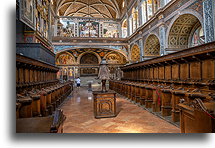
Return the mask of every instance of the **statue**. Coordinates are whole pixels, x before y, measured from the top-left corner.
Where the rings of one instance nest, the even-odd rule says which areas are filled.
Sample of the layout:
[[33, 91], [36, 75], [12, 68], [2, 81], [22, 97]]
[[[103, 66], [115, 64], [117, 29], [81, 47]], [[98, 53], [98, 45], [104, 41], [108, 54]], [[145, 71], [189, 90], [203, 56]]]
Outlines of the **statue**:
[[118, 80], [121, 80], [122, 76], [122, 72], [120, 68], [118, 67], [115, 72], [116, 78], [114, 79]]
[[110, 78], [110, 72], [108, 68], [107, 63], [105, 59], [102, 59], [101, 63], [100, 64], [98, 76], [99, 79], [101, 79], [102, 85], [102, 92], [106, 92], [106, 80], [109, 80]]

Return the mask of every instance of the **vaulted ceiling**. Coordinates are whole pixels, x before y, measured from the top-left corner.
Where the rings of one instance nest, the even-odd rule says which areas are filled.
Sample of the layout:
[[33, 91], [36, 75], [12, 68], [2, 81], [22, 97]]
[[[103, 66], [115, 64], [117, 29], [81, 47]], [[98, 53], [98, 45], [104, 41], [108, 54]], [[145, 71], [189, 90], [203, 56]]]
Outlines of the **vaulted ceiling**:
[[53, 6], [57, 14], [57, 15], [62, 16], [84, 17], [105, 18], [109, 18], [116, 19], [120, 17], [122, 6], [123, 0], [53, 0]]

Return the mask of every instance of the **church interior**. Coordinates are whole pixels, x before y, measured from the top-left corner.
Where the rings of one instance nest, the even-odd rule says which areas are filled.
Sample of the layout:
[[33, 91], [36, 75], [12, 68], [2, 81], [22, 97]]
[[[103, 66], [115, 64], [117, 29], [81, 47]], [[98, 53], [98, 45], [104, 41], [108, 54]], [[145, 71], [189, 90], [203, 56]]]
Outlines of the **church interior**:
[[[215, 0], [210, 0], [16, 0], [16, 133], [215, 133]], [[80, 80], [80, 88], [78, 85]]]

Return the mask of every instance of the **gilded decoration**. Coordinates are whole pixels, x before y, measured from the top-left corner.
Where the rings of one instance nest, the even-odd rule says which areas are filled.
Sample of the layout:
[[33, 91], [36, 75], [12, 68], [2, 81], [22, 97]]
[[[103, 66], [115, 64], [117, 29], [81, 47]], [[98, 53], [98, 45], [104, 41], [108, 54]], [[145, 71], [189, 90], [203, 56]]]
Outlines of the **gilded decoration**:
[[180, 16], [174, 23], [171, 28], [170, 31], [168, 40], [169, 48], [186, 48], [188, 47], [189, 39], [190, 34], [192, 30], [195, 25], [195, 24], [199, 23], [199, 20], [193, 15], [189, 14], [185, 14], [185, 15]]
[[59, 65], [71, 65], [75, 63], [75, 61], [73, 57], [71, 57], [73, 56], [68, 53], [63, 53], [59, 55], [56, 60], [56, 64]]
[[143, 55], [148, 56], [159, 56], [160, 54], [160, 45], [159, 40], [155, 35], [151, 35], [147, 38], [145, 47], [144, 52], [145, 54]]
[[138, 46], [139, 45], [134, 45], [131, 50], [131, 61], [133, 62], [137, 62], [138, 61], [139, 63], [140, 59], [140, 50]]

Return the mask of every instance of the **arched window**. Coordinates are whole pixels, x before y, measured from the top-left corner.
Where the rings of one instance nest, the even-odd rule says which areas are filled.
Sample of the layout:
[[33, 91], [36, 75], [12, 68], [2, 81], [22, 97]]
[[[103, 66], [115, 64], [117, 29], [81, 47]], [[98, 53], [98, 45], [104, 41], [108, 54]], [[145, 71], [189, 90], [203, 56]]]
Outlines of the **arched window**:
[[126, 38], [127, 36], [127, 19], [125, 19], [122, 24], [122, 38]]
[[140, 60], [140, 47], [139, 49], [138, 45], [135, 44], [132, 48], [131, 51], [131, 61], [134, 62], [139, 62]]
[[158, 9], [159, 7], [158, 0], [153, 0], [154, 4], [154, 14]]
[[153, 15], [153, 7], [152, 0], [147, 0], [147, 9], [148, 19], [150, 19]]
[[159, 56], [160, 54], [160, 44], [159, 40], [156, 35], [153, 34], [149, 36], [146, 41], [144, 51], [144, 55], [147, 56]]
[[141, 5], [142, 13], [142, 24], [144, 24], [147, 20], [147, 14], [146, 13], [147, 9], [147, 5], [145, 0], [144, 0]]
[[133, 32], [132, 29], [133, 31], [132, 27], [133, 29], [132, 20], [132, 16], [130, 16], [129, 19], [129, 34], [130, 36]]

